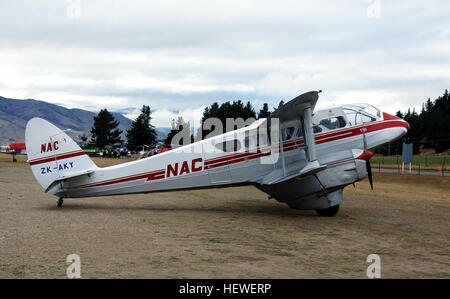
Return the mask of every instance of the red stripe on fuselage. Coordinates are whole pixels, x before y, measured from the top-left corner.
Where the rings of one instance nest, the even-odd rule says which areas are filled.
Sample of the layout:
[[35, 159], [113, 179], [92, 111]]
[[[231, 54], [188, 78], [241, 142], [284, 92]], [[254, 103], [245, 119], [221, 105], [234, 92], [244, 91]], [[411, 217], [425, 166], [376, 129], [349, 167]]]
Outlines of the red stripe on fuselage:
[[146, 181], [161, 179], [165, 178], [165, 171], [166, 170], [163, 169], [155, 171], [139, 174], [112, 179], [98, 182], [79, 186], [72, 188], [86, 188], [103, 186], [120, 183], [132, 181], [136, 180], [145, 179], [146, 177]]
[[49, 162], [71, 158], [84, 155], [87, 154], [82, 150], [78, 150], [80, 151], [77, 151], [66, 153], [55, 155], [47, 157], [40, 158], [28, 161], [31, 166]]
[[269, 151], [264, 151], [266, 152], [250, 153], [246, 153], [246, 155], [238, 158], [233, 157], [233, 159], [229, 159], [218, 163], [216, 161], [214, 164], [210, 165], [205, 165], [205, 169], [209, 169], [228, 165], [246, 161], [261, 157], [270, 155], [272, 153]]
[[263, 152], [263, 151], [268, 150], [270, 151], [270, 147], [263, 147], [261, 148], [257, 148], [252, 151], [248, 151], [236, 153], [229, 155], [211, 159], [205, 161], [205, 165], [207, 165], [225, 161], [226, 160], [234, 159], [243, 157]]

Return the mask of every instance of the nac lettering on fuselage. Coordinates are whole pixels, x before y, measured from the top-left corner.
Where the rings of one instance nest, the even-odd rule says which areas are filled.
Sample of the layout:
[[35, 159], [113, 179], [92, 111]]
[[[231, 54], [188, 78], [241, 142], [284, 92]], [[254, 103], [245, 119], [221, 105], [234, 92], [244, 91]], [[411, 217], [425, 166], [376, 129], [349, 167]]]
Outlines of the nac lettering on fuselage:
[[[193, 159], [190, 164], [186, 161], [180, 162], [181, 163], [169, 164], [167, 165], [166, 174], [166, 178], [173, 176], [173, 177], [194, 172], [202, 171], [204, 166], [199, 164], [203, 161], [202, 158], [196, 158], [198, 159]], [[181, 164], [181, 166], [178, 165]]]

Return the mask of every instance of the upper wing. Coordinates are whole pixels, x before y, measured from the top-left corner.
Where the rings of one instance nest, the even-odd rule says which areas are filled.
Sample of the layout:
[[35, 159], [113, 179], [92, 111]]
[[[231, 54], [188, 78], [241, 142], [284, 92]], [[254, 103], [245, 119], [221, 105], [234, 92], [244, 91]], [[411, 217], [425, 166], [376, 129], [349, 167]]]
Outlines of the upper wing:
[[320, 91], [311, 91], [306, 93], [302, 94], [291, 100], [273, 112], [270, 117], [273, 118], [278, 118], [282, 122], [297, 118], [299, 117], [304, 118], [304, 112], [305, 108], [309, 107], [313, 111], [318, 100]]

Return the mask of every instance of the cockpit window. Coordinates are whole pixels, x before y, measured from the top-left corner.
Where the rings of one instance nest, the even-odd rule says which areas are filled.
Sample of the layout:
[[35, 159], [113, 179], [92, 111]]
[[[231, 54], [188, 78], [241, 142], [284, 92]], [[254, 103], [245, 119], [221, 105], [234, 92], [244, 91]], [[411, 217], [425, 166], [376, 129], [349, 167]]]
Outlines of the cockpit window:
[[356, 118], [357, 112], [353, 110], [347, 109], [345, 109], [343, 110], [349, 123], [350, 126], [356, 125]]
[[358, 113], [356, 116], [356, 121], [355, 123], [359, 125], [360, 124], [362, 124], [375, 121], [377, 120], [373, 117], [368, 116], [364, 114]]
[[343, 110], [350, 125], [361, 125], [365, 123], [372, 122], [376, 121], [376, 120], [381, 118], [381, 111], [376, 108], [368, 104], [357, 104], [351, 105], [346, 106]]
[[345, 127], [346, 126], [346, 122], [344, 118], [345, 117], [339, 116], [335, 117], [333, 117], [321, 120], [320, 123], [322, 126], [330, 130], [332, 130]]
[[371, 105], [367, 105], [362, 111], [369, 115], [374, 116], [376, 118], [381, 116], [380, 110]]

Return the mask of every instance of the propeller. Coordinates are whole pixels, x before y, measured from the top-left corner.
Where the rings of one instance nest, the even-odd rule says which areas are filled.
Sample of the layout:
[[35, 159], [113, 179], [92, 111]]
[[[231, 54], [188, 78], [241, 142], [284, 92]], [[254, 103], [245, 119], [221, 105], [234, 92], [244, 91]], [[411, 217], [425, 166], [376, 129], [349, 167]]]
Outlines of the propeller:
[[373, 182], [372, 173], [371, 169], [370, 158], [368, 154], [367, 144], [365, 132], [366, 132], [366, 128], [364, 127], [362, 131], [363, 131], [363, 137], [364, 151], [364, 155], [366, 163], [366, 168], [370, 184], [372, 191], [373, 189]]

